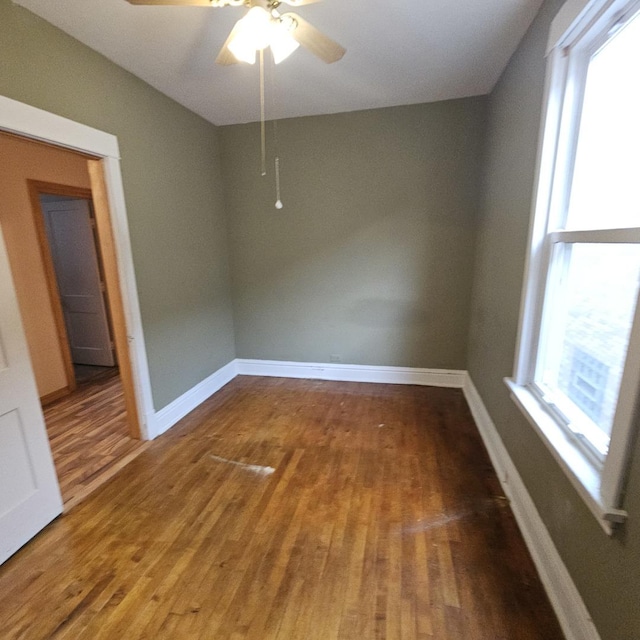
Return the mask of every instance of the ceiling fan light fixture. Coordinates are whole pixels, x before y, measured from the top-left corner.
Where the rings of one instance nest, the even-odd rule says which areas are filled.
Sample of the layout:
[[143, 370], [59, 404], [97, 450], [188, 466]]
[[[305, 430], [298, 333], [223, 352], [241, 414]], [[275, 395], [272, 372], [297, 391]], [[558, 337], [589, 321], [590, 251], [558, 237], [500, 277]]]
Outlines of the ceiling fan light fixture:
[[275, 20], [272, 24], [272, 34], [270, 44], [275, 64], [278, 64], [288, 57], [301, 45], [292, 37], [291, 32], [295, 25], [291, 26], [280, 20]]
[[270, 44], [272, 32], [272, 21], [271, 17], [267, 11], [261, 7], [254, 5], [244, 17], [237, 22], [234, 29], [235, 35], [232, 40], [228, 45], [229, 49], [238, 60], [253, 64], [255, 63], [256, 51], [264, 49]]
[[260, 6], [253, 6], [244, 17], [237, 22], [233, 30], [234, 36], [228, 44], [228, 48], [237, 60], [251, 64], [255, 64], [256, 52], [271, 46], [275, 64], [279, 63], [285, 59], [298, 48], [299, 44], [291, 35], [297, 24], [294, 20], [285, 16], [272, 15]]
[[229, 43], [228, 48], [238, 61], [254, 64], [256, 59], [256, 50], [252, 43], [246, 39], [241, 37], [236, 37]]

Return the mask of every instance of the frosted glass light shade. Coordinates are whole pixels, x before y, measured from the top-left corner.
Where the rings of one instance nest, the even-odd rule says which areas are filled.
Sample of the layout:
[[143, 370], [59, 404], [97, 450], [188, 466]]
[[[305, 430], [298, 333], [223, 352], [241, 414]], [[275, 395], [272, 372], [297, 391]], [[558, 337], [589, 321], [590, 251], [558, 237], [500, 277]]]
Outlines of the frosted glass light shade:
[[237, 59], [242, 62], [246, 62], [254, 65], [256, 57], [256, 49], [252, 42], [247, 38], [243, 37], [239, 34], [228, 44], [228, 48]]
[[275, 63], [278, 64], [298, 48], [299, 44], [291, 35], [291, 26], [285, 24], [280, 20], [272, 18], [270, 14], [261, 7], [257, 6], [250, 9], [248, 13], [236, 23], [234, 30], [236, 34], [228, 45], [229, 49], [238, 60], [251, 64], [255, 64], [256, 52], [270, 46], [273, 54]]
[[274, 21], [272, 24], [272, 34], [270, 44], [275, 63], [278, 64], [294, 52], [300, 45], [292, 36], [289, 29], [282, 22]]

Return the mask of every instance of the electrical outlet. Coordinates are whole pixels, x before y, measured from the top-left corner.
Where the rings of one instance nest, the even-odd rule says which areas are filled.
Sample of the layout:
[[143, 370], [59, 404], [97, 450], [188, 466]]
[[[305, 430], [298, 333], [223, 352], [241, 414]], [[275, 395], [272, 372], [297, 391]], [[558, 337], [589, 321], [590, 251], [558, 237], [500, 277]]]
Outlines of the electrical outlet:
[[341, 359], [339, 355], [332, 354], [334, 355], [330, 355], [330, 362], [333, 363], [340, 363], [341, 361]]

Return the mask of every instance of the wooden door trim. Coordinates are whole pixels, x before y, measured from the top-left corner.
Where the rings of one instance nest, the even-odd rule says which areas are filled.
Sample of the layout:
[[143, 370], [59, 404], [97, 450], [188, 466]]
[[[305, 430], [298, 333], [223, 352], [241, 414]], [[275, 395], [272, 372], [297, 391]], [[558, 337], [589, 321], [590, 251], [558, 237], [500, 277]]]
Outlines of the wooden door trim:
[[55, 325], [66, 378], [66, 387], [61, 388], [40, 398], [43, 405], [58, 399], [70, 393], [77, 388], [70, 347], [59, 290], [40, 201], [40, 194], [46, 194], [73, 197], [79, 197], [91, 200], [92, 196], [90, 190], [74, 186], [51, 183], [28, 179], [27, 183], [32, 213], [45, 274], [45, 278]]
[[[90, 201], [96, 225], [94, 237], [97, 245], [99, 268], [105, 283], [109, 324], [112, 330], [123, 389], [130, 437], [141, 439], [141, 435], [128, 346], [127, 332], [120, 288], [118, 270], [113, 240], [113, 234], [101, 161], [88, 159], [91, 189], [32, 180], [28, 180], [29, 193], [52, 306], [67, 378], [67, 388], [56, 391], [40, 399], [43, 404], [57, 400], [77, 388], [69, 343], [60, 296], [39, 197], [42, 194], [46, 194], [80, 198]], [[92, 163], [98, 166], [92, 168]]]
[[102, 160], [88, 159], [87, 164], [90, 178], [92, 199], [96, 224], [96, 229], [103, 267], [107, 298], [110, 310], [117, 358], [119, 366], [130, 434], [133, 438], [140, 439], [142, 437], [132, 369], [126, 320], [123, 303], [113, 229]]

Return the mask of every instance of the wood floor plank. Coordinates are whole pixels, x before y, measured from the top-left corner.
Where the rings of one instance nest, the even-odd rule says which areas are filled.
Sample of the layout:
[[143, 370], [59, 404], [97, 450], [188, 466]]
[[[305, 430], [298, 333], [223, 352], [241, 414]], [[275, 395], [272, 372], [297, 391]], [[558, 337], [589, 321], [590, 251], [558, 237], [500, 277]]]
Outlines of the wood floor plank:
[[[560, 640], [562, 635], [460, 391], [422, 387], [238, 377], [127, 464], [110, 480], [50, 526], [0, 568], [0, 637], [12, 640], [188, 639], [199, 640]], [[118, 422], [105, 388], [95, 402], [106, 411], [107, 424]], [[73, 452], [70, 434], [54, 420], [52, 436]], [[125, 449], [107, 435], [103, 454], [117, 456]], [[78, 434], [82, 432], [80, 412], [62, 411]], [[83, 398], [82, 414], [91, 417], [91, 400]], [[67, 461], [68, 474], [76, 473], [75, 462]]]

